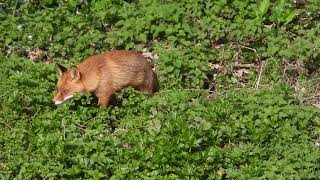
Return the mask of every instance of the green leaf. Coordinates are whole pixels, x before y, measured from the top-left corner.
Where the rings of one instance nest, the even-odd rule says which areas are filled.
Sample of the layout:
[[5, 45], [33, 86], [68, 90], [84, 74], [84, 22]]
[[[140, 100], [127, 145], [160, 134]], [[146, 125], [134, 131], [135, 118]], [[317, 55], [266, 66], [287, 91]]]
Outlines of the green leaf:
[[289, 23], [295, 18], [296, 14], [296, 9], [290, 9], [286, 18], [285, 19], [285, 24], [288, 24]]
[[266, 14], [270, 6], [270, 0], [262, 0], [262, 1], [259, 6], [258, 8], [258, 12], [257, 16], [262, 17]]

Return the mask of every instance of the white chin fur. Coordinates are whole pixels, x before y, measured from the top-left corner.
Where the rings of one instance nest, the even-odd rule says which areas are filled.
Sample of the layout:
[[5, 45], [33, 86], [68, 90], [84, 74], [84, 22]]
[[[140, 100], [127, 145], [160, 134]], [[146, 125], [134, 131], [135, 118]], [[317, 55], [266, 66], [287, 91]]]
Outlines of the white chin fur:
[[55, 105], [59, 105], [72, 98], [73, 98], [73, 95], [68, 95], [70, 96], [66, 96], [63, 100], [64, 101], [55, 101]]
[[59, 105], [63, 103], [63, 101], [55, 101], [55, 105]]

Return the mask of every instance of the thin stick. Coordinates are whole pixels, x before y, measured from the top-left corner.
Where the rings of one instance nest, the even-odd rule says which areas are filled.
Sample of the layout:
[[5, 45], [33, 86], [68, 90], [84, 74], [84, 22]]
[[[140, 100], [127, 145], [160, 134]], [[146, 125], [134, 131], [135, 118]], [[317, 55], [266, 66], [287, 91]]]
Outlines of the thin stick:
[[[270, 54], [269, 54], [271, 58], [276, 64], [279, 68], [279, 65], [275, 58]], [[283, 60], [284, 60], [284, 59], [283, 58]]]
[[84, 126], [90, 122], [92, 120], [97, 118], [98, 117], [94, 117], [90, 119], [83, 124], [81, 125]]
[[[86, 132], [86, 126], [84, 125], [82, 125], [78, 123], [74, 122], [74, 123], [79, 126], [77, 127], [84, 131], [84, 133], [88, 136], [91, 141], [92, 141], [92, 139], [90, 135]], [[93, 118], [92, 117], [92, 119], [93, 119]]]
[[255, 52], [256, 54], [257, 52], [257, 50], [253, 48], [249, 47], [239, 44], [238, 45], [242, 48], [243, 48], [251, 50]]
[[259, 54], [255, 48], [253, 48], [239, 44], [236, 44], [241, 48], [242, 48], [250, 50], [254, 52], [255, 52], [255, 54], [257, 55], [259, 62], [261, 58], [260, 58]]
[[[168, 90], [155, 93], [156, 94], [160, 94], [175, 91], [173, 90], [184, 91], [191, 91], [198, 92], [205, 91], [205, 89], [176, 89], [172, 90]], [[212, 92], [214, 91], [210, 91], [208, 92]]]
[[264, 67], [264, 66], [267, 62], [267, 60], [265, 61], [263, 61], [260, 68], [259, 73], [259, 74], [255, 87], [257, 90], [259, 88], [262, 75], [262, 74]]
[[303, 100], [307, 100], [314, 99], [320, 96], [320, 92], [314, 95], [309, 97], [303, 98]]
[[309, 82], [320, 80], [320, 78], [315, 78], [313, 79], [309, 79], [304, 82], [300, 82], [300, 84], [305, 84]]
[[18, 1], [16, 0], [16, 1], [15, 6], [13, 12], [12, 16], [13, 15], [14, 17], [17, 9], [18, 3]]
[[63, 122], [62, 121], [63, 131], [64, 137], [63, 135], [64, 141], [66, 139], [65, 128], [65, 126]]
[[4, 122], [2, 121], [0, 121], [2, 123], [6, 126], [10, 128], [11, 130], [12, 128], [12, 127]]
[[250, 68], [254, 67], [254, 64], [240, 64], [236, 62], [234, 65], [234, 67], [241, 68]]
[[0, 96], [1, 98], [5, 96], [8, 92], [5, 93]]

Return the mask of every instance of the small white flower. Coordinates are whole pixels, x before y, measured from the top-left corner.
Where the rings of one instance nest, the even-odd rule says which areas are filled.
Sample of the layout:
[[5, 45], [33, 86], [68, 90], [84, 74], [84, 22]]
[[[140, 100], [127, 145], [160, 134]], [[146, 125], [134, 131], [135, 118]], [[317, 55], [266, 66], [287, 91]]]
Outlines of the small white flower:
[[33, 35], [32, 37], [32, 35], [29, 35], [27, 36], [29, 40], [32, 40]]
[[320, 146], [320, 136], [315, 142], [316, 147], [317, 146]]
[[17, 28], [20, 32], [22, 29], [22, 25], [21, 24], [17, 26]]

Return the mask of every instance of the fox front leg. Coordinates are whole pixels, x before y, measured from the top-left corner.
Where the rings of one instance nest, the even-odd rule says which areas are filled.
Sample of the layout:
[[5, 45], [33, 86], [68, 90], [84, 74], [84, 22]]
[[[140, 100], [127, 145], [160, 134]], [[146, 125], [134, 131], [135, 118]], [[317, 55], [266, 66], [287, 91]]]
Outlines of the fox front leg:
[[110, 98], [104, 97], [98, 97], [98, 106], [103, 107], [107, 107], [109, 104]]
[[103, 89], [105, 90], [100, 90], [96, 95], [98, 99], [98, 106], [103, 107], [107, 107], [109, 104], [111, 97], [113, 93], [114, 92], [110, 89]]

